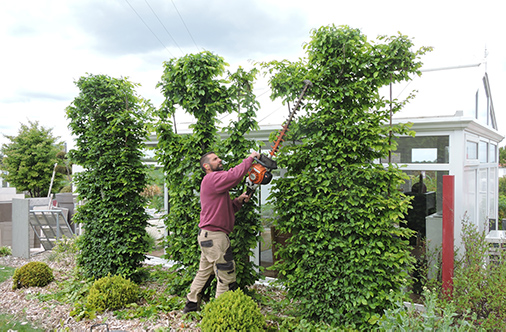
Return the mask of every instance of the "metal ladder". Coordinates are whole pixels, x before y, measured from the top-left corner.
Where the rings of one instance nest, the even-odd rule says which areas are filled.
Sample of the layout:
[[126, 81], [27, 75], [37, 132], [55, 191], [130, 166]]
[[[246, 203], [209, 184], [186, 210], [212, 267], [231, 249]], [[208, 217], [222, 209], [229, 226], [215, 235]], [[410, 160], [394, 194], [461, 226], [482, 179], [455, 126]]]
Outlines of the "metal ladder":
[[30, 210], [29, 222], [36, 236], [45, 250], [49, 250], [53, 248], [58, 240], [64, 237], [70, 238], [75, 235], [67, 220], [68, 210], [69, 209], [57, 208], [53, 209], [40, 210], [38, 209]]

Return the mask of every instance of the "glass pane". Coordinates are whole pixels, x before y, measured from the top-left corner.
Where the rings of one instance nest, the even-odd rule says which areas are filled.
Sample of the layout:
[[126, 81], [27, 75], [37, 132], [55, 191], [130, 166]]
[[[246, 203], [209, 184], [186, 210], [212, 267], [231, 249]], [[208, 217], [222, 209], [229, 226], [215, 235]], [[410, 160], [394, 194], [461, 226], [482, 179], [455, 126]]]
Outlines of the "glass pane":
[[487, 229], [486, 226], [488, 227], [488, 215], [487, 202], [488, 202], [487, 198], [488, 194], [488, 169], [479, 169], [479, 179], [478, 183], [479, 187], [479, 194], [478, 213], [479, 211], [478, 220], [478, 227], [479, 231], [483, 231]]
[[480, 191], [479, 196], [479, 205], [478, 210], [479, 208], [478, 225], [478, 230], [481, 232], [488, 230], [488, 226], [487, 205], [487, 197], [486, 193], [481, 193]]
[[[415, 137], [398, 137], [395, 139], [398, 145], [396, 150], [392, 154], [392, 162], [395, 163], [449, 163], [449, 136], [419, 136]], [[388, 158], [382, 158], [381, 163], [388, 163]]]
[[437, 149], [435, 148], [413, 148], [412, 151], [412, 158], [411, 162], [414, 163], [436, 163], [437, 161]]
[[479, 191], [482, 192], [486, 193], [488, 188], [488, 182], [487, 173], [487, 169], [480, 169], [479, 172]]
[[464, 186], [464, 193], [465, 191], [464, 201], [466, 209], [465, 213], [468, 219], [471, 223], [475, 224], [476, 202], [476, 170], [469, 170], [471, 171], [466, 171], [464, 175], [465, 179]]
[[469, 159], [477, 159], [478, 157], [478, 143], [470, 141], [467, 141], [466, 144], [466, 158]]
[[489, 156], [488, 154], [489, 159], [489, 163], [493, 163], [497, 162], [497, 146], [494, 144], [489, 144]]
[[[274, 220], [274, 211], [273, 206], [267, 199], [271, 192], [273, 183], [272, 182], [266, 185], [261, 185], [257, 191], [260, 202], [260, 211], [262, 227], [261, 235], [262, 239], [260, 242], [260, 266], [266, 268], [273, 265], [274, 258], [273, 253], [271, 227]], [[264, 275], [270, 277], [277, 277], [276, 272], [265, 269], [264, 271]], [[279, 172], [273, 172], [273, 178], [279, 178]]]
[[[427, 204], [425, 212], [427, 215], [435, 213], [442, 214], [442, 198], [443, 176], [450, 173], [447, 171], [403, 171], [410, 177], [399, 189], [404, 193], [411, 196], [417, 196], [421, 195], [425, 196], [424, 200]], [[422, 181], [420, 181], [420, 176], [422, 177]]]
[[488, 159], [488, 143], [486, 142], [480, 141], [479, 144], [479, 150], [478, 155], [480, 163], [486, 163]]
[[495, 218], [497, 212], [495, 194], [496, 196], [495, 188], [497, 188], [496, 181], [496, 169], [494, 168], [490, 168], [489, 171], [489, 218]]

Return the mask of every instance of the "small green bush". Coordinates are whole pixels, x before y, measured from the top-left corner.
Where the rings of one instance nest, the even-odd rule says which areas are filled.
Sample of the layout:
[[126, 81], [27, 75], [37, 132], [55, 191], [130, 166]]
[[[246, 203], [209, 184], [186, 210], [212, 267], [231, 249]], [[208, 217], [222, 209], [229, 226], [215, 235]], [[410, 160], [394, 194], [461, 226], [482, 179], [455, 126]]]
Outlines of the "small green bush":
[[0, 248], [0, 257], [11, 255], [12, 255], [12, 250], [8, 247], [3, 246], [1, 247]]
[[221, 295], [205, 306], [202, 320], [200, 326], [203, 332], [210, 331], [214, 332], [225, 331], [264, 331], [265, 320], [258, 307], [252, 298], [244, 294], [240, 288], [235, 291], [229, 291]]
[[95, 281], [90, 289], [87, 299], [87, 306], [93, 308], [98, 312], [102, 312], [107, 309], [114, 310], [125, 307], [127, 304], [135, 302], [139, 297], [140, 291], [139, 286], [130, 280], [120, 276], [112, 276], [108, 275]]
[[15, 271], [13, 278], [13, 284], [12, 289], [17, 289], [25, 287], [43, 287], [47, 285], [54, 280], [52, 269], [44, 262], [31, 262], [24, 265]]

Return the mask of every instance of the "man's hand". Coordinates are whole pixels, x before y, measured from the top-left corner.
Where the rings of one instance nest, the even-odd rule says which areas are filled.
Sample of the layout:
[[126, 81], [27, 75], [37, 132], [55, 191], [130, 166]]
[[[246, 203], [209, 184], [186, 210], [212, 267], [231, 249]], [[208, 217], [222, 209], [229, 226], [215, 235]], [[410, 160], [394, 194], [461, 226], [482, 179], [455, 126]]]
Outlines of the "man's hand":
[[241, 203], [244, 203], [249, 201], [250, 200], [250, 196], [245, 192], [246, 193], [241, 194], [238, 198]]
[[257, 152], [252, 152], [249, 157], [255, 158], [259, 158], [260, 156], [261, 155]]

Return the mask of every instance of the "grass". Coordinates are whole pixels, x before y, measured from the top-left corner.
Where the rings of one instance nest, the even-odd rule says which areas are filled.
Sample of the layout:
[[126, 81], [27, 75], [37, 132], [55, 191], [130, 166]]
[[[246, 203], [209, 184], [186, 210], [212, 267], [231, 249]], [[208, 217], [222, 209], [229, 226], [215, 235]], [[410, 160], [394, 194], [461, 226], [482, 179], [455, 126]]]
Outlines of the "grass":
[[[43, 330], [36, 328], [31, 324], [18, 317], [4, 313], [0, 313], [0, 332], [7, 331], [43, 331]], [[15, 268], [0, 265], [0, 283], [8, 279], [14, 274]]]
[[35, 327], [27, 321], [20, 320], [19, 317], [14, 316], [8, 314], [0, 313], [0, 332], [9, 331], [22, 331], [26, 332], [37, 331], [45, 331]]
[[12, 276], [14, 274], [15, 268], [10, 267], [6, 266], [1, 266], [0, 264], [0, 283], [6, 280]]

